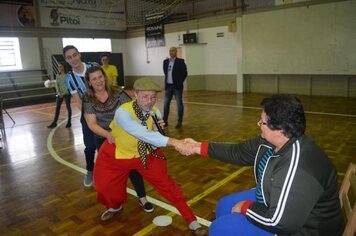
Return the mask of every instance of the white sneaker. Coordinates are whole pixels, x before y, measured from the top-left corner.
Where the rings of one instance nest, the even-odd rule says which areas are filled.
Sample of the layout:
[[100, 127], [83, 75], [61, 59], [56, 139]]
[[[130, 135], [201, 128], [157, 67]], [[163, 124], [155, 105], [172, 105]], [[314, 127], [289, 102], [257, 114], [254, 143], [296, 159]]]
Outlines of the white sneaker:
[[123, 210], [123, 206], [121, 205], [120, 207], [116, 209], [110, 208], [108, 209], [104, 212], [103, 213], [101, 216], [101, 220], [104, 221], [106, 221], [110, 219], [117, 213], [121, 212]]

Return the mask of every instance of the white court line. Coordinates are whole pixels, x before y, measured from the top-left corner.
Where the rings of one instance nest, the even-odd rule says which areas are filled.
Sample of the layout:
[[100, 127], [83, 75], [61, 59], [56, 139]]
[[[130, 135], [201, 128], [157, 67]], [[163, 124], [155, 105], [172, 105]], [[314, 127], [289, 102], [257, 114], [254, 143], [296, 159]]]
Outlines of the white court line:
[[[227, 183], [238, 176], [246, 170], [252, 168], [250, 167], [242, 167], [233, 173], [229, 175], [225, 178], [221, 180], [207, 189], [205, 190], [188, 201], [187, 204], [190, 206], [195, 203], [199, 201], [206, 196], [210, 194], [223, 185]], [[142, 236], [146, 235], [156, 227], [158, 226], [156, 225], [152, 223], [152, 224], [142, 229], [138, 232], [133, 235], [134, 236]], [[206, 224], [202, 223], [201, 218], [197, 217], [198, 221], [199, 222], [204, 225], [208, 227], [210, 226], [211, 222], [207, 221]], [[174, 215], [172, 212], [167, 215], [173, 217]]]
[[[54, 149], [52, 144], [53, 142], [53, 136], [57, 128], [66, 122], [68, 120], [62, 120], [58, 125], [58, 126], [53, 129], [50, 133], [47, 139], [47, 147], [50, 154], [55, 160], [64, 165], [81, 173], [86, 174], [87, 171], [83, 168], [73, 164], [63, 159], [58, 155]], [[148, 201], [162, 208], [180, 215], [180, 214], [176, 208], [166, 203], [154, 198], [147, 196], [146, 196]], [[210, 226], [211, 222], [205, 219], [201, 218], [197, 216], [198, 222], [205, 226]], [[134, 196], [137, 196], [135, 191], [129, 188], [127, 188], [127, 193], [128, 193]], [[77, 114], [73, 117], [78, 116]]]
[[[257, 107], [243, 106], [233, 105], [217, 104], [209, 103], [191, 102], [183, 102], [186, 104], [200, 105], [211, 106], [229, 107], [236, 108], [251, 109], [258, 110], [262, 110], [262, 107]], [[333, 116], [349, 117], [356, 118], [356, 115], [347, 114], [337, 113], [318, 112], [309, 111], [305, 111], [306, 114], [326, 115]]]
[[[57, 161], [62, 164], [77, 171], [81, 173], [86, 174], [86, 170], [85, 169], [71, 163], [62, 159], [55, 151], [52, 146], [53, 136], [57, 128], [66, 122], [64, 119], [59, 125], [51, 131], [48, 137], [47, 142], [47, 147], [51, 156]], [[240, 106], [236, 105], [216, 104], [211, 103], [189, 102], [183, 102], [187, 104], [199, 105], [212, 106], [216, 107], [217, 106], [224, 107], [239, 108], [246, 109], [261, 110], [261, 107]], [[154, 198], [147, 196], [148, 201], [160, 207], [176, 214], [181, 215], [176, 208], [166, 203]], [[316, 112], [304, 111], [308, 114], [327, 115], [333, 116], [352, 117], [356, 117], [356, 115], [342, 114], [334, 113]], [[199, 223], [205, 226], [210, 227], [211, 222], [203, 218], [197, 217]], [[127, 188], [127, 193], [128, 193], [134, 196], [137, 196], [134, 190]], [[78, 114], [74, 116], [81, 115]]]
[[[49, 153], [55, 160], [64, 165], [75, 170], [84, 174], [86, 174], [86, 170], [63, 159], [58, 155], [54, 149], [52, 144], [53, 142], [53, 138], [54, 134], [58, 127], [65, 123], [68, 120], [66, 119], [59, 123], [57, 127], [53, 128], [49, 134], [48, 138], [47, 139], [47, 146]], [[77, 114], [72, 117], [76, 117], [80, 115], [79, 114]]]

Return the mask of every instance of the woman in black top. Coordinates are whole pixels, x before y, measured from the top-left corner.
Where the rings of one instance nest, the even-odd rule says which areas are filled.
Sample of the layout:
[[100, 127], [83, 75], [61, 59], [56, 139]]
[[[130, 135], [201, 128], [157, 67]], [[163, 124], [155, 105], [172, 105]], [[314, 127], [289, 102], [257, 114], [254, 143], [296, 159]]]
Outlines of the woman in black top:
[[[112, 135], [109, 126], [114, 117], [116, 109], [122, 104], [132, 100], [130, 96], [117, 86], [111, 86], [108, 82], [107, 77], [102, 68], [94, 66], [88, 69], [85, 76], [85, 83], [87, 88], [87, 92], [83, 100], [84, 112], [84, 116], [90, 129], [94, 132], [96, 145], [98, 151], [105, 139], [107, 139], [110, 143], [114, 143], [114, 139]], [[129, 176], [132, 183], [139, 198], [139, 205], [143, 206], [144, 210], [147, 212], [153, 212], [153, 207], [151, 203], [147, 201], [143, 180], [141, 175], [136, 171], [131, 171]], [[106, 220], [111, 219], [112, 215], [109, 218], [102, 215], [102, 220]]]

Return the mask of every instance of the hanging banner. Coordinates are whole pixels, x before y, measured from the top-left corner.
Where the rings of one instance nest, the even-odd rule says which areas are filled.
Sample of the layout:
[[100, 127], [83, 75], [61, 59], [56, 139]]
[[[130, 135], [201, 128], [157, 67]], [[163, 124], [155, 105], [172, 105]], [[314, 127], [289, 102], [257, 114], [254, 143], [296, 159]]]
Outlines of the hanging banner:
[[162, 23], [157, 23], [153, 24], [147, 25], [145, 27], [145, 33], [146, 47], [148, 48], [165, 46], [164, 28], [164, 24]]
[[92, 29], [100, 30], [98, 29], [109, 30], [122, 31], [126, 30], [126, 26], [124, 6], [124, 0], [112, 1], [107, 0], [95, 1], [78, 1], [44, 0], [39, 0], [40, 17], [41, 27], [61, 28]]
[[0, 1], [0, 26], [13, 27], [32, 27], [36, 26], [34, 10], [33, 4], [32, 0], [23, 0], [21, 1]]

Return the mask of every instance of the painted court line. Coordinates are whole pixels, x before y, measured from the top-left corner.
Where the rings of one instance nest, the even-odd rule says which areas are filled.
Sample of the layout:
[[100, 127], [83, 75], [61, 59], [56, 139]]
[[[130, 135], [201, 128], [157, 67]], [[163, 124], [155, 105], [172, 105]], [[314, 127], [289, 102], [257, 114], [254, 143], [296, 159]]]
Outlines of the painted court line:
[[[201, 193], [196, 196], [187, 202], [189, 206], [197, 202], [220, 187], [233, 179], [238, 176], [245, 171], [251, 168], [252, 167], [242, 167], [233, 173]], [[153, 224], [151, 224], [135, 234], [132, 236], [142, 236], [153, 230], [157, 226]], [[197, 217], [199, 223], [208, 227], [210, 226], [211, 222], [201, 218]], [[166, 215], [171, 216], [171, 217], [175, 215], [174, 213], [181, 215], [176, 211], [178, 210], [175, 210], [173, 214], [173, 211]]]
[[[64, 165], [81, 173], [86, 174], [86, 170], [85, 169], [71, 163], [61, 158], [54, 149], [52, 144], [53, 142], [53, 137], [55, 132], [57, 128], [64, 124], [66, 121], [65, 119], [58, 124], [58, 126], [51, 130], [51, 131], [47, 139], [47, 147], [50, 155], [58, 162]], [[169, 211], [172, 216], [176, 214], [179, 214], [178, 210], [174, 207], [166, 203], [154, 198], [147, 196], [147, 199], [152, 203], [156, 205]], [[189, 201], [188, 200], [188, 205], [192, 205], [191, 204], [196, 202], [205, 196], [209, 193], [217, 188], [217, 186], [221, 186], [222, 184], [219, 185], [220, 181], [219, 183], [213, 186], [204, 192]], [[199, 223], [203, 225], [208, 226], [212, 223], [211, 222], [205, 219], [198, 217], [197, 218]], [[138, 232], [138, 236], [143, 234], [139, 233], [143, 231], [148, 232], [155, 228], [155, 225], [151, 225]], [[136, 196], [136, 195], [135, 191], [129, 188], [127, 188], [127, 192], [132, 195]], [[241, 168], [238, 172], [238, 173], [242, 173]], [[227, 181], [227, 178], [222, 181]], [[233, 174], [233, 176], [238, 176], [235, 174]], [[230, 180], [231, 178], [228, 177]], [[216, 186], [215, 188], [213, 187]]]
[[[73, 164], [63, 159], [58, 155], [54, 149], [52, 144], [53, 138], [53, 136], [57, 128], [66, 122], [66, 120], [62, 120], [58, 125], [58, 126], [53, 129], [50, 133], [47, 140], [47, 147], [51, 156], [57, 161], [62, 164], [77, 171], [81, 173], [86, 174], [86, 170], [83, 168]], [[154, 198], [147, 196], [147, 199], [152, 203], [174, 213], [179, 214], [179, 213], [176, 208], [166, 203]], [[127, 193], [128, 193], [132, 195], [137, 196], [134, 190], [127, 188]], [[200, 223], [204, 225], [210, 225], [210, 222], [200, 218], [201, 219]]]
[[[63, 159], [57, 154], [52, 145], [53, 141], [53, 137], [56, 129], [66, 122], [66, 120], [62, 120], [58, 125], [58, 126], [52, 129], [47, 139], [47, 147], [51, 156], [57, 161], [62, 164], [77, 171], [81, 173], [86, 174], [86, 170]], [[243, 167], [216, 184], [212, 186], [192, 199], [187, 202], [188, 205], [191, 205], [197, 202], [204, 197], [214, 191], [218, 188], [232, 179], [239, 175], [250, 167]], [[171, 212], [167, 215], [172, 216], [177, 214], [180, 215], [180, 214], [176, 208], [166, 203], [154, 198], [147, 196], [147, 199], [152, 203]], [[149, 232], [153, 230], [157, 225], [151, 224], [135, 234], [135, 236], [144, 235]], [[197, 217], [199, 223], [205, 226], [210, 227], [211, 222], [203, 218]], [[134, 190], [127, 188], [127, 192], [132, 195], [137, 196]], [[74, 115], [77, 116], [79, 115]]]
[[[243, 167], [238, 170], [219, 182], [203, 192], [199, 194], [192, 199], [188, 201], [188, 205], [191, 205], [197, 202], [203, 198], [242, 173], [252, 167]], [[71, 163], [62, 159], [56, 152], [53, 148], [52, 143], [54, 134], [57, 128], [54, 128], [50, 133], [47, 140], [47, 147], [51, 156], [57, 161], [62, 164], [79, 172], [84, 174], [87, 173], [85, 169]], [[147, 199], [154, 204], [171, 212], [166, 215], [173, 217], [175, 215], [180, 215], [176, 208], [168, 204], [157, 199], [152, 198], [147, 195]], [[261, 108], [259, 107], [240, 106], [234, 105], [216, 104], [210, 103], [187, 102], [183, 103], [189, 104], [210, 106], [214, 106], [239, 108], [248, 109], [261, 110]], [[147, 234], [158, 226], [151, 224], [138, 232], [133, 235], [135, 236], [142, 236]], [[311, 114], [326, 115], [336, 116], [351, 117], [356, 117], [356, 115], [342, 114], [334, 113], [314, 112], [310, 112], [306, 111], [305, 113]], [[197, 217], [199, 223], [208, 227], [210, 226], [211, 222], [203, 218]], [[127, 187], [127, 192], [132, 195], [136, 196], [135, 191]], [[61, 126], [67, 120], [63, 120], [58, 126]], [[339, 173], [337, 174], [341, 175], [344, 173]], [[35, 112], [42, 113], [37, 111]]]
[[17, 114], [29, 112], [36, 112], [42, 110], [48, 109], [49, 108], [53, 108], [51, 107], [55, 108], [56, 107], [55, 103], [54, 105], [46, 106], [47, 107], [36, 108], [24, 109], [15, 111], [11, 111], [11, 114]]
[[[262, 108], [260, 107], [255, 107], [243, 106], [233, 105], [217, 104], [209, 103], [191, 102], [183, 102], [186, 104], [202, 105], [209, 106], [214, 106], [227, 107], [238, 108], [249, 109], [258, 110], [262, 110]], [[356, 115], [347, 114], [337, 113], [318, 112], [309, 111], [305, 111], [306, 114], [324, 115], [334, 116], [349, 117], [356, 118]]]
[[86, 170], [63, 159], [58, 155], [54, 149], [52, 144], [53, 142], [53, 136], [57, 128], [66, 122], [68, 120], [62, 120], [58, 125], [58, 126], [52, 129], [47, 139], [47, 147], [50, 154], [55, 160], [64, 165], [77, 171], [81, 173], [86, 174]]

